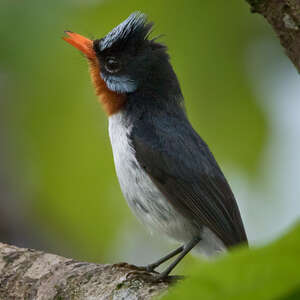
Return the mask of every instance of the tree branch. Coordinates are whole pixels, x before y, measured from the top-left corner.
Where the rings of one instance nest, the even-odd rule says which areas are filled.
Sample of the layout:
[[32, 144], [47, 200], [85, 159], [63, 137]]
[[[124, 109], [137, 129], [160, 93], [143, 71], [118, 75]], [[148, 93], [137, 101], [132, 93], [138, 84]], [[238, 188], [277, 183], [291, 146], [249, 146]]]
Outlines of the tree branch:
[[300, 0], [246, 0], [252, 6], [252, 11], [262, 14], [272, 26], [274, 30], [277, 34], [283, 47], [284, 47], [288, 56], [291, 60], [300, 73]]
[[111, 265], [107, 264], [103, 265], [94, 263], [80, 262], [55, 255], [29, 249], [20, 248], [0, 243], [0, 299], [12, 299], [16, 300], [21, 299], [33, 299], [38, 300], [55, 299], [59, 300], [66, 299], [115, 299], [150, 299], [163, 293], [167, 290], [169, 284], [165, 282], [161, 282], [157, 283], [153, 281], [153, 274], [141, 271], [137, 267], [124, 263]]

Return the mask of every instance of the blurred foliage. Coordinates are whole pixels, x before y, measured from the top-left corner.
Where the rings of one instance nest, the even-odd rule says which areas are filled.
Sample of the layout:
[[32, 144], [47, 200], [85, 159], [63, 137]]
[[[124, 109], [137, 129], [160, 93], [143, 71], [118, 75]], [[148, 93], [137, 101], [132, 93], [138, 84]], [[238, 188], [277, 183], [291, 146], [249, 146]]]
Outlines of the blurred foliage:
[[188, 270], [188, 278], [170, 291], [164, 300], [195, 299], [197, 293], [197, 299], [214, 300], [214, 299], [231, 300], [254, 300], [266, 300], [281, 299], [288, 300], [299, 299], [300, 285], [299, 267], [300, 257], [300, 225], [299, 225], [278, 241], [266, 247], [257, 249], [235, 249], [232, 254], [213, 262], [194, 262], [192, 267]]
[[208, 143], [221, 165], [232, 165], [254, 176], [268, 133], [267, 123], [248, 81], [246, 66], [246, 49], [254, 37], [263, 33], [259, 19], [250, 14], [248, 5], [242, 1], [149, 1], [127, 0], [103, 1], [66, 0], [46, 1], [28, 0], [24, 1], [0, 0], [0, 35], [1, 39], [0, 56], [0, 72], [6, 74], [5, 100], [1, 102], [1, 117], [5, 118], [9, 138], [6, 145], [10, 150], [11, 158], [15, 163], [14, 175], [18, 191], [30, 200], [31, 212], [28, 218], [32, 223], [47, 239], [60, 241], [61, 250], [65, 247], [72, 249], [72, 255], [81, 259], [99, 260], [108, 253], [129, 213], [118, 186], [107, 131], [107, 121], [94, 95], [85, 59], [60, 39], [64, 30], [68, 29], [91, 37], [102, 37], [132, 12], [138, 10], [145, 12], [155, 23], [154, 35], [167, 34], [160, 40], [168, 45], [174, 67], [181, 83], [189, 115], [196, 129]]

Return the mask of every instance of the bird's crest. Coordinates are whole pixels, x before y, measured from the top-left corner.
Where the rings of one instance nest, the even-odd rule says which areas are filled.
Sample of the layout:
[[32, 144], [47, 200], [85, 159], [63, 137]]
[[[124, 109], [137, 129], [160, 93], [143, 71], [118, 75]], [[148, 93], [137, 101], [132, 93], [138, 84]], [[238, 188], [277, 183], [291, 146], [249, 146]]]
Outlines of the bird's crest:
[[100, 51], [110, 48], [115, 47], [121, 47], [126, 45], [129, 41], [134, 43], [136, 45], [143, 42], [147, 39], [152, 29], [153, 23], [147, 23], [147, 19], [145, 14], [138, 12], [133, 12], [127, 19], [117, 26], [103, 38], [100, 42]]

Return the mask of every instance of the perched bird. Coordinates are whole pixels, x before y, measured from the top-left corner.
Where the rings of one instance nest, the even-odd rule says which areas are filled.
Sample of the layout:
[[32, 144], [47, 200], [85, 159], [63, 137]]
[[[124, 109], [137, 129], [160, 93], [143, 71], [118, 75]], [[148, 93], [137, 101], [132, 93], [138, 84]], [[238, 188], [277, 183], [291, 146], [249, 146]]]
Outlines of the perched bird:
[[235, 198], [223, 174], [208, 147], [193, 128], [188, 119], [183, 104], [183, 97], [178, 80], [170, 63], [166, 46], [149, 37], [153, 23], [148, 23], [145, 14], [135, 12], [101, 39], [92, 40], [67, 30], [64, 40], [76, 47], [85, 55], [89, 63], [91, 77], [97, 93], [109, 120], [109, 134], [112, 147], [116, 171], [122, 191], [131, 209], [142, 222], [153, 230], [165, 235], [181, 243], [181, 247], [154, 263], [147, 266], [147, 270], [152, 271], [159, 265], [176, 255], [177, 257], [157, 278], [165, 278], [184, 256], [193, 248], [209, 256], [214, 255], [240, 243], [247, 244], [247, 238]]

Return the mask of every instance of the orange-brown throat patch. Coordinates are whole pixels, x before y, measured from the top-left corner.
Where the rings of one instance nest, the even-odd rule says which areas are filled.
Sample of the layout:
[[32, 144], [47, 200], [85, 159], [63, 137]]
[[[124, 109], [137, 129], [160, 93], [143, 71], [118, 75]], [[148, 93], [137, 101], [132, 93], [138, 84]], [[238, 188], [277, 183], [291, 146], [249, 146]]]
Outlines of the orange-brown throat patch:
[[96, 56], [96, 54], [93, 48], [93, 40], [87, 38], [79, 34], [69, 31], [65, 31], [67, 36], [63, 37], [64, 40], [76, 48], [84, 54], [88, 60], [90, 69], [91, 78], [100, 101], [102, 104], [104, 109], [108, 116], [117, 113], [123, 106], [125, 104], [126, 96], [125, 94], [119, 94], [108, 89], [107, 85], [101, 77], [100, 72], [100, 65]]
[[101, 78], [100, 73], [100, 65], [97, 59], [97, 58], [93, 59], [88, 59], [91, 77], [93, 83], [96, 91], [96, 94], [99, 98], [99, 100], [102, 105], [104, 110], [108, 116], [112, 115], [120, 111], [124, 105], [126, 101], [126, 95], [117, 93], [110, 90], [108, 88], [104, 80]]

